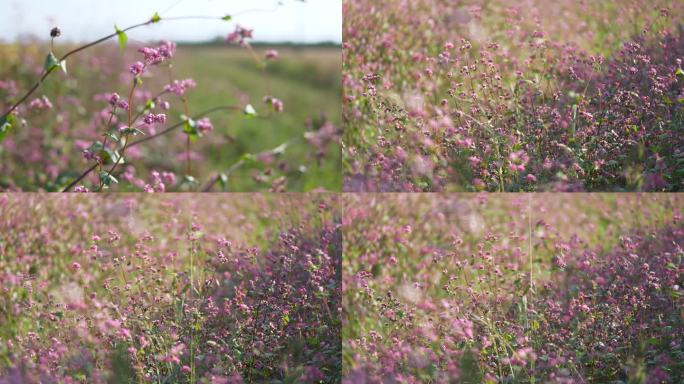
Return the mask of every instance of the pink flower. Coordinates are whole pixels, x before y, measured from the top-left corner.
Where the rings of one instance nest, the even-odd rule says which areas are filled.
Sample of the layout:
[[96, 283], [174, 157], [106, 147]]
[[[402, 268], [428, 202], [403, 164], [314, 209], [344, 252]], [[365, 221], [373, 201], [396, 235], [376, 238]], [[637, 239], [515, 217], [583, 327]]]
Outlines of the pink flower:
[[139, 61], [131, 65], [129, 71], [135, 76], [139, 76], [143, 73], [145, 66], [146, 65]]
[[179, 96], [183, 96], [187, 90], [196, 86], [196, 82], [192, 79], [188, 79], [180, 80], [175, 80], [164, 88], [165, 91], [173, 93]]
[[53, 106], [49, 99], [45, 96], [40, 97], [33, 100], [29, 103], [29, 108], [35, 110], [49, 109], [53, 108]]
[[81, 266], [78, 262], [74, 262], [71, 264], [71, 268], [73, 272], [78, 272], [76, 271], [80, 270]]
[[151, 113], [147, 115], [146, 115], [143, 120], [146, 124], [151, 125], [155, 123], [165, 124], [166, 120], [166, 115], [164, 114], [155, 114]]
[[279, 56], [279, 54], [277, 50], [272, 49], [265, 51], [265, 56], [266, 60], [274, 60], [278, 58]]
[[167, 185], [174, 185], [176, 182], [176, 177], [174, 173], [170, 172], [162, 172], [161, 177], [162, 182]]
[[168, 41], [161, 41], [159, 48], [158, 46], [158, 51], [161, 56], [165, 58], [171, 58], [175, 52], [176, 48], [176, 43]]
[[271, 99], [271, 103], [273, 107], [276, 112], [283, 112], [284, 108], [284, 104], [281, 99], [273, 98]]
[[196, 125], [197, 130], [201, 133], [204, 133], [209, 132], [213, 130], [213, 126], [209, 118], [204, 118], [197, 120]]
[[158, 50], [154, 48], [147, 47], [143, 47], [138, 50], [138, 52], [142, 53], [144, 57], [145, 65], [154, 65], [162, 62], [164, 59], [160, 54]]
[[245, 28], [239, 25], [237, 25], [234, 31], [229, 34], [226, 38], [226, 43], [231, 44], [246, 45], [246, 40], [253, 37], [253, 30]]
[[118, 101], [120, 100], [120, 96], [116, 93], [112, 93], [109, 99], [109, 104], [112, 106], [116, 106]]

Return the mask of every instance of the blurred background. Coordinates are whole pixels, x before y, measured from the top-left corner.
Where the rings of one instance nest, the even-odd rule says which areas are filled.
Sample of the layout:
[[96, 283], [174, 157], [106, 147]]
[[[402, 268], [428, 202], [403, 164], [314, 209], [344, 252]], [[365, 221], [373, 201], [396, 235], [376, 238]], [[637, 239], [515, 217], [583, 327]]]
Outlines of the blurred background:
[[[73, 42], [87, 41], [111, 33], [115, 24], [122, 27], [144, 21], [156, 11], [162, 18], [193, 15], [214, 16], [232, 15], [241, 24], [254, 29], [254, 41], [265, 42], [320, 43], [324, 42], [340, 44], [342, 40], [341, 31], [342, 16], [341, 11], [341, 0], [280, 0], [153, 0], [149, 1], [121, 0], [114, 2], [79, 0], [54, 1], [50, 0], [7, 0], [3, 9], [3, 21], [0, 25], [0, 38], [6, 42], [37, 38], [47, 38], [46, 25], [60, 26], [64, 34], [64, 41]], [[225, 36], [225, 25], [219, 21], [195, 20], [180, 20], [135, 30], [128, 34], [131, 40], [154, 41], [163, 39], [181, 42], [204, 42]]]
[[[177, 185], [166, 190], [199, 190], [220, 173], [228, 177], [212, 190], [239, 191], [273, 190], [284, 191], [341, 190], [340, 122], [341, 116], [341, 0], [174, 0], [98, 2], [79, 0], [54, 1], [42, 0], [19, 1], [8, 0], [0, 20], [0, 107], [4, 111], [26, 91], [40, 76], [50, 44], [50, 29], [58, 25], [63, 34], [54, 41], [53, 50], [58, 57], [77, 46], [114, 32], [115, 25], [122, 28], [149, 20], [156, 11], [163, 21], [129, 31], [126, 51], [120, 53], [116, 37], [67, 59], [68, 74], [54, 73], [29, 100], [46, 95], [55, 107], [37, 114], [22, 106], [18, 115], [25, 120], [26, 126], [9, 134], [0, 145], [0, 190], [60, 190], [89, 166], [81, 154], [84, 147], [99, 139], [103, 131], [100, 115], [107, 106], [102, 95], [114, 92], [125, 95], [130, 87], [129, 65], [143, 58], [136, 50], [143, 45], [152, 46], [161, 40], [171, 40], [179, 45], [173, 60], [174, 79], [193, 78], [198, 86], [186, 93], [191, 114], [220, 105], [254, 105], [261, 118], [250, 119], [240, 114], [213, 114], [214, 131], [194, 143], [190, 152], [186, 152], [184, 134], [178, 132], [132, 149], [127, 157], [136, 179], [133, 185], [120, 184], [112, 190], [139, 191], [153, 170], [174, 173], [180, 181], [186, 172], [185, 157], [193, 160], [192, 175], [198, 185]], [[164, 68], [156, 68], [144, 79], [139, 105], [150, 95], [156, 95], [170, 80]], [[225, 39], [238, 25], [253, 30], [252, 52], [242, 47], [226, 44]], [[268, 95], [281, 99], [286, 107], [282, 113], [272, 114], [262, 98]], [[167, 112], [170, 123], [178, 122], [183, 106], [170, 96], [171, 110]], [[274, 49], [280, 54], [277, 60], [264, 61], [265, 51]], [[170, 20], [187, 16], [211, 17], [216, 19]], [[85, 179], [84, 185], [95, 184], [97, 179]], [[219, 20], [225, 14], [233, 17], [228, 21]]]

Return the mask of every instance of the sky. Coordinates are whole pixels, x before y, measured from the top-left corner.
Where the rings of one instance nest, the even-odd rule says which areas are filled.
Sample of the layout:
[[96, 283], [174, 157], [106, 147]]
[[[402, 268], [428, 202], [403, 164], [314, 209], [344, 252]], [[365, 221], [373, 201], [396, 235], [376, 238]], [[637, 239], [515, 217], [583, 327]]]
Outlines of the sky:
[[342, 0], [242, 0], [2, 0], [3, 5], [0, 20], [0, 41], [13, 41], [27, 37], [49, 37], [49, 31], [54, 26], [59, 26], [62, 31], [62, 40], [71, 42], [90, 41], [113, 32], [115, 24], [121, 28], [148, 20], [157, 11], [161, 17], [188, 16], [223, 16], [230, 13], [233, 17], [230, 23], [219, 20], [170, 20], [153, 25], [139, 28], [128, 32], [129, 41], [149, 41], [168, 40], [189, 42], [210, 40], [218, 36], [223, 37], [233, 30], [235, 23], [254, 30], [254, 41], [311, 43], [326, 41], [342, 42]]

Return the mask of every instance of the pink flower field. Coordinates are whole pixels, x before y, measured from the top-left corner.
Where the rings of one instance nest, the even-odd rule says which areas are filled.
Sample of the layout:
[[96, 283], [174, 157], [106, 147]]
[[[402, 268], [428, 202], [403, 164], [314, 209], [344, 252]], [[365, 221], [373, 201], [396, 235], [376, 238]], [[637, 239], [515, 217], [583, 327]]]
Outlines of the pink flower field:
[[682, 191], [684, 179], [684, 156], [682, 138], [684, 115], [684, 33], [681, 25], [684, 2], [667, 0], [644, 1], [640, 0], [593, 1], [499, 0], [451, 1], [435, 0], [395, 0], [391, 1], [345, 0], [343, 8], [344, 162], [344, 189], [348, 191], [618, 191]]
[[684, 252], [683, 199], [677, 195], [566, 195], [534, 194], [481, 195], [463, 194], [441, 195], [347, 195], [342, 225], [344, 236], [343, 285], [343, 383], [681, 383], [684, 378]]
[[339, 314], [341, 310], [340, 283], [341, 240], [339, 205], [334, 195], [267, 196], [249, 195], [220, 196], [180, 195], [156, 198], [124, 194], [113, 197], [0, 195], [0, 319], [0, 383], [294, 383], [339, 382], [341, 366]]

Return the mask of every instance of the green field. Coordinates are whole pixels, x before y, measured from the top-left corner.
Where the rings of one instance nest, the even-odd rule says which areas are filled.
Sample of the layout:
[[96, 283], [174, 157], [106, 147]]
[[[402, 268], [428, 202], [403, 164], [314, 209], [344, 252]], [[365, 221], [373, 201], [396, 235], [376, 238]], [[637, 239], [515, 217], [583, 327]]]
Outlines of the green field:
[[[242, 119], [235, 125], [228, 116], [215, 120], [224, 124], [216, 131], [235, 138], [235, 142], [222, 146], [211, 146], [206, 153], [213, 167], [231, 164], [231, 160], [245, 153], [255, 153], [276, 147], [295, 135], [303, 135], [306, 130], [306, 120], [312, 118], [316, 120], [325, 117], [339, 127], [341, 112], [341, 54], [339, 49], [317, 48], [280, 48], [281, 60], [271, 64], [267, 70], [273, 94], [285, 102], [285, 112], [268, 120]], [[255, 64], [248, 52], [241, 50], [212, 47], [188, 47], [179, 48], [177, 66], [178, 73], [193, 73], [198, 85], [193, 95], [192, 106], [193, 110], [203, 110], [224, 102], [237, 103], [236, 93], [245, 92], [256, 105], [265, 92], [263, 73]], [[307, 191], [317, 187], [333, 190], [341, 190], [341, 155], [339, 149], [329, 152], [323, 164], [307, 164], [301, 161], [298, 165], [307, 167], [306, 174], [294, 170], [289, 176], [289, 190]], [[254, 187], [249, 170], [242, 170], [233, 176], [231, 190], [247, 191]], [[310, 155], [311, 148], [304, 145], [298, 139], [284, 155], [288, 162], [295, 162]]]
[[[341, 190], [341, 158], [339, 138], [341, 131], [341, 52], [339, 47], [258, 46], [253, 49], [259, 59], [267, 49], [278, 49], [280, 57], [262, 67], [248, 50], [220, 45], [179, 45], [172, 62], [172, 79], [194, 78], [198, 85], [186, 94], [190, 116], [216, 106], [253, 104], [259, 115], [255, 118], [244, 117], [239, 111], [211, 114], [214, 131], [192, 144], [191, 151], [202, 157], [192, 161], [191, 175], [199, 182], [195, 186], [179, 183], [166, 191], [201, 191], [219, 172], [228, 176], [224, 183], [216, 184], [212, 191], [248, 191], [276, 189], [282, 191]], [[94, 100], [95, 96], [110, 92], [127, 95], [130, 85], [129, 65], [143, 58], [136, 51], [140, 44], [130, 43], [123, 56], [116, 45], [107, 43], [81, 52], [68, 59], [68, 74], [52, 74], [29, 100], [45, 95], [53, 102], [54, 108], [36, 114], [23, 105], [18, 115], [28, 123], [6, 136], [12, 144], [0, 146], [1, 165], [0, 190], [60, 190], [89, 166], [82, 157], [76, 141], [89, 142], [100, 139], [105, 127], [93, 125], [95, 115], [108, 106], [101, 100]], [[21, 43], [1, 46], [0, 81], [16, 81], [16, 95], [0, 88], [0, 107], [6, 108], [37, 80], [48, 46], [43, 43]], [[178, 157], [186, 150], [185, 135], [174, 132], [139, 146], [125, 158], [135, 169], [135, 176], [147, 182], [151, 170], [174, 172], [180, 181], [186, 173], [186, 161]], [[170, 74], [166, 67], [154, 67], [143, 78], [142, 88], [156, 96], [169, 82]], [[170, 95], [163, 98], [171, 103], [171, 110], [167, 111], [167, 126], [179, 122], [184, 109], [177, 97]], [[319, 147], [306, 140], [316, 136], [326, 120], [334, 126]], [[262, 101], [266, 94], [284, 101], [285, 111], [276, 114]], [[20, 148], [33, 147], [42, 154], [35, 160], [28, 160]], [[116, 191], [140, 190], [127, 182], [111, 188]], [[278, 154], [264, 161], [263, 152], [279, 148]], [[71, 47], [57, 46], [53, 49], [58, 57]], [[51, 166], [59, 166], [59, 175], [45, 171]], [[134, 106], [140, 109], [145, 99], [139, 99]], [[36, 136], [40, 136], [41, 144], [36, 144]], [[25, 165], [32, 162], [28, 173]]]

